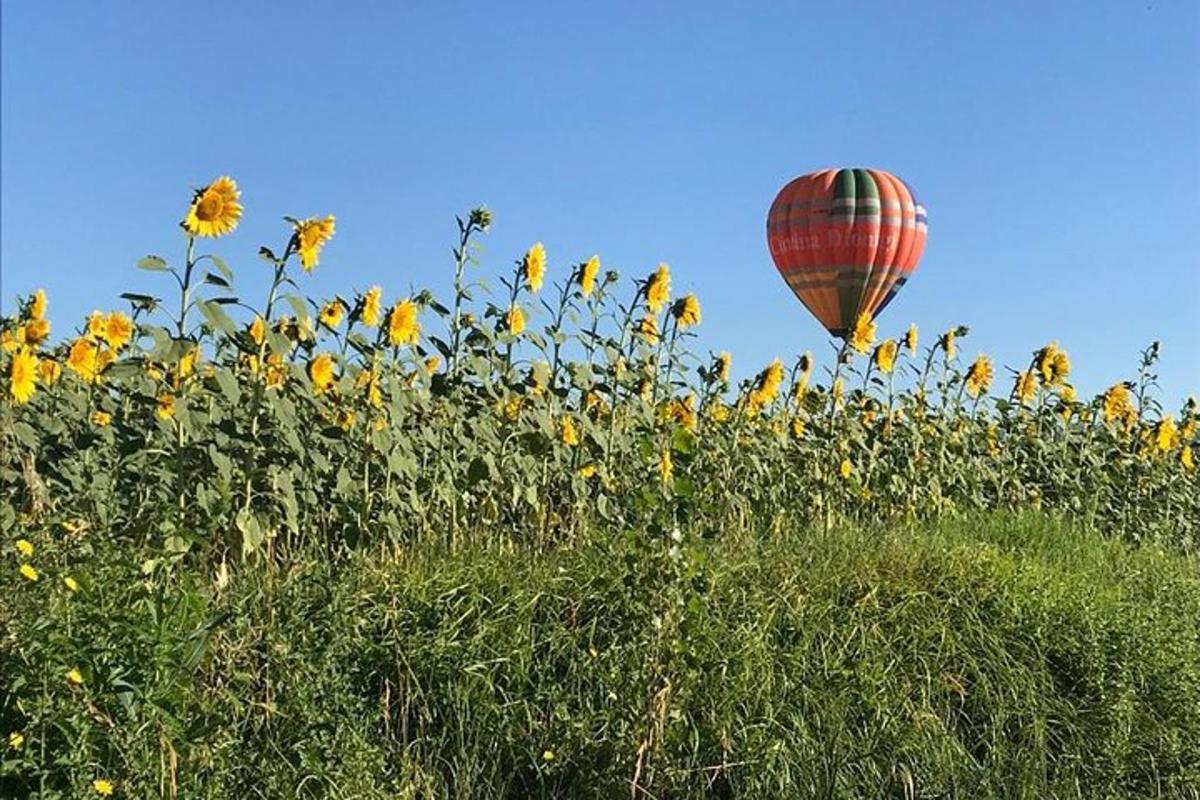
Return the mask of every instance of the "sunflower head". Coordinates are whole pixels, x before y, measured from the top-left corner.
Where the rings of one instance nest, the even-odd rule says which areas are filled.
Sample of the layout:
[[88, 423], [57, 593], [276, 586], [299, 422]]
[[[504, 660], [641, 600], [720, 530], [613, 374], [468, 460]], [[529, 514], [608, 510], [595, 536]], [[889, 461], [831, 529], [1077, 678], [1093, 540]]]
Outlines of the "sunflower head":
[[531, 292], [539, 292], [543, 284], [546, 268], [546, 253], [542, 242], [537, 242], [529, 248], [524, 257], [521, 266], [521, 274]]
[[420, 324], [417, 318], [418, 308], [415, 302], [409, 298], [396, 304], [388, 315], [388, 340], [390, 345], [394, 347], [404, 344], [413, 345], [418, 344], [421, 328]]
[[1037, 387], [1036, 377], [1033, 371], [1029, 370], [1018, 373], [1016, 378], [1014, 388], [1014, 395], [1022, 405], [1027, 405], [1032, 401], [1035, 395]]
[[880, 371], [885, 374], [889, 374], [893, 371], [898, 351], [898, 345], [896, 341], [892, 339], [887, 339], [876, 347], [873, 356], [873, 362]]
[[320, 251], [328, 240], [332, 238], [335, 232], [335, 218], [332, 214], [322, 218], [311, 217], [301, 221], [294, 221], [293, 226], [294, 230], [293, 239], [294, 247], [299, 254], [304, 271], [309, 272], [318, 265]]
[[670, 294], [670, 274], [668, 265], [661, 262], [655, 272], [650, 275], [645, 284], [644, 293], [647, 305], [652, 313], [658, 313], [669, 300]]
[[590, 297], [594, 290], [595, 282], [601, 266], [599, 255], [594, 255], [580, 266], [577, 275], [577, 282], [581, 293], [585, 298]]
[[680, 330], [700, 324], [701, 318], [700, 304], [697, 297], [693, 294], [688, 294], [678, 300], [672, 305], [671, 313]]
[[858, 316], [848, 342], [850, 348], [859, 353], [866, 353], [871, 347], [875, 340], [876, 332], [876, 326], [870, 312], [863, 311]]
[[227, 176], [222, 176], [203, 188], [196, 191], [187, 213], [181, 224], [189, 235], [203, 237], [220, 237], [235, 229], [242, 214], [242, 206], [240, 202], [240, 191], [233, 179]]
[[966, 376], [966, 391], [973, 397], [978, 397], [987, 392], [992, 382], [994, 374], [992, 362], [986, 355], [980, 354], [970, 366]]
[[364, 325], [370, 327], [374, 327], [378, 325], [380, 321], [381, 307], [381, 296], [382, 290], [380, 286], [373, 286], [364, 294], [360, 301], [360, 307], [359, 316]]
[[526, 322], [525, 314], [520, 305], [514, 305], [506, 312], [505, 319], [505, 327], [508, 333], [515, 336], [519, 335], [525, 330]]
[[344, 311], [344, 307], [343, 303], [339, 298], [326, 303], [321, 307], [318, 317], [320, 322], [324, 325], [332, 329], [337, 327], [340, 323], [342, 319]]

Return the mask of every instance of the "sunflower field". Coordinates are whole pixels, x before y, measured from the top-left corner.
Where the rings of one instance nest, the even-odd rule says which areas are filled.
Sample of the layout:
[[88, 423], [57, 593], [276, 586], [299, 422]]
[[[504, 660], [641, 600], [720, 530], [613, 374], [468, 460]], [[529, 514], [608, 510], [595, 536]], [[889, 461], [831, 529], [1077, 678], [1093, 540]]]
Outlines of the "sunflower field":
[[[1194, 554], [1200, 537], [1199, 408], [1163, 409], [1155, 393], [1156, 343], [1099, 397], [1077, 395], [1067, 351], [1039, 342], [1021, 370], [1002, 376], [988, 356], [966, 354], [967, 326], [930, 334], [911, 326], [889, 338], [867, 317], [827, 360], [802, 352], [735, 384], [729, 352], [696, 352], [701, 300], [674, 296], [667, 264], [624, 277], [594, 256], [556, 264], [538, 242], [498, 274], [480, 263], [478, 245], [493, 223], [483, 207], [459, 218], [446, 291], [420, 290], [400, 298], [375, 285], [330, 298], [307, 298], [302, 285], [335, 232], [335, 217], [290, 218], [278, 241], [258, 248], [268, 280], [245, 286], [214, 247], [243, 215], [238, 186], [225, 176], [196, 192], [182, 220], [181, 253], [142, 257], [146, 281], [63, 336], [51, 331], [44, 292], [19, 299], [0, 321], [0, 525], [5, 565], [0, 578], [0, 792], [20, 796], [239, 797], [644, 796], [775, 796], [802, 780], [815, 796], [1010, 796], [1018, 785], [1080, 797], [1079, 769], [1119, 796], [1200, 796], [1200, 645]], [[941, 733], [917, 744], [880, 740], [889, 768], [805, 773], [843, 741], [829, 732], [862, 725], [888, 702], [861, 698], [853, 710], [805, 706], [821, 729], [789, 733], [775, 750], [753, 682], [743, 681], [703, 727], [687, 709], [723, 657], [721, 640], [751, 647], [745, 621], [710, 599], [790, 585], [780, 562], [824, 570], [778, 612], [799, 642], [804, 602], [877, 610], [901, 572], [930, 591], [941, 579], [976, 592], [972, 568], [1037, 589], [1060, 579], [1022, 566], [995, 520], [1036, 533], [1038, 569], [1063, 569], [1107, 595], [1129, 626], [1053, 651], [1047, 630], [1094, 630], [1095, 597], [1052, 609], [1030, 595], [1011, 601], [1039, 625], [1012, 633], [1038, 665], [1056, 657], [1089, 696], [1063, 699], [1063, 672], [1038, 673], [1019, 691], [1048, 692], [1064, 705], [1019, 712], [983, 665], [967, 689], [964, 667], [937, 673], [937, 698], [889, 712], [915, 731], [924, 712]], [[1044, 531], [1103, 555], [1047, 555]], [[985, 555], [969, 558], [953, 524], [980, 527]], [[1166, 634], [1123, 604], [1136, 595], [1173, 626]], [[944, 644], [940, 656], [982, 660], [985, 644]], [[1004, 626], [984, 617], [948, 628], [979, 637]], [[892, 667], [865, 657], [857, 662], [884, 686]], [[833, 540], [844, 549], [840, 563], [814, 554]], [[849, 747], [838, 763], [880, 763]], [[1178, 591], [1166, 596], [1143, 582], [1150, 573]], [[879, 594], [861, 587], [866, 573], [881, 577]], [[980, 589], [980, 603], [1009, 602]], [[1130, 732], [1092, 735], [1098, 724]]]

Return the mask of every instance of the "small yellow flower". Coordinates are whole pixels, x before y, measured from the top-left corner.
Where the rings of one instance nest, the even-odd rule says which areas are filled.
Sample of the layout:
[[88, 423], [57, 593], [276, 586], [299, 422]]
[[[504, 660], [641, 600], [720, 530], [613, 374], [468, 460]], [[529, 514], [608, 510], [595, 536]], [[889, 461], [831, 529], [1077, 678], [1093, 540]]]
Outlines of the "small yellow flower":
[[542, 288], [546, 267], [546, 250], [540, 241], [531, 246], [525, 255], [522, 264], [522, 273], [529, 289], [533, 292], [538, 292]]
[[416, 345], [419, 341], [421, 326], [417, 318], [418, 308], [414, 301], [407, 299], [396, 304], [388, 315], [388, 342], [394, 347], [404, 344], [411, 345]]
[[906, 333], [905, 340], [905, 346], [910, 355], [915, 355], [918, 348], [918, 328], [915, 323], [910, 325]]
[[29, 310], [29, 315], [32, 320], [40, 320], [44, 318], [47, 308], [47, 296], [43, 288], [35, 291], [30, 303]]
[[84, 681], [83, 675], [81, 673], [78, 668], [72, 668], [66, 675], [66, 679], [71, 683], [75, 685], [82, 685]]
[[839, 376], [834, 382], [831, 389], [832, 400], [835, 409], [841, 405], [844, 394], [844, 380]]
[[505, 321], [506, 329], [510, 334], [515, 336], [519, 335], [525, 330], [526, 322], [524, 311], [519, 305], [513, 305], [506, 314]]
[[265, 340], [266, 328], [265, 322], [261, 316], [256, 315], [249, 327], [249, 335], [254, 344], [261, 346]]
[[119, 350], [132, 338], [133, 330], [132, 320], [122, 312], [114, 311], [104, 317], [103, 338], [114, 351]]
[[198, 347], [193, 347], [186, 353], [181, 358], [178, 365], [178, 372], [180, 377], [185, 378], [193, 374], [198, 363], [200, 355], [200, 351]]
[[876, 347], [873, 356], [873, 360], [876, 367], [884, 374], [889, 374], [893, 371], [899, 348], [896, 341], [892, 339], [887, 339]]
[[970, 366], [966, 376], [966, 391], [972, 397], [978, 397], [988, 391], [993, 380], [994, 372], [991, 360], [986, 355], [980, 354]]
[[41, 382], [47, 386], [51, 386], [57, 382], [61, 376], [62, 368], [58, 362], [51, 359], [42, 359], [39, 363], [38, 371]]
[[86, 327], [86, 335], [89, 340], [96, 342], [103, 340], [106, 328], [106, 316], [100, 310], [94, 310], [89, 316]]
[[658, 465], [658, 471], [660, 478], [663, 483], [670, 481], [673, 475], [673, 464], [669, 450], [664, 450], [660, 458]]
[[9, 383], [10, 387], [10, 394], [16, 403], [23, 404], [29, 401], [33, 395], [39, 376], [39, 361], [28, 347], [21, 347], [13, 357], [10, 367]]
[[309, 272], [318, 265], [320, 252], [324, 245], [335, 234], [335, 219], [333, 215], [329, 215], [323, 218], [309, 218], [294, 224], [294, 238], [304, 271]]
[[804, 419], [798, 416], [792, 419], [791, 426], [791, 431], [794, 437], [798, 439], [803, 437], [806, 431], [806, 424]]
[[342, 302], [339, 300], [334, 300], [324, 304], [319, 313], [319, 321], [323, 324], [330, 328], [336, 328], [340, 323], [343, 317], [344, 309]]
[[337, 413], [336, 425], [344, 431], [348, 432], [353, 428], [355, 421], [355, 415], [351, 410], [343, 409]]
[[639, 323], [637, 333], [650, 344], [657, 344], [660, 338], [659, 327], [657, 317], [653, 314], [646, 314]]
[[522, 397], [519, 395], [514, 395], [507, 400], [499, 403], [497, 409], [498, 415], [509, 421], [514, 421], [518, 419], [522, 406]]
[[578, 268], [577, 280], [581, 293], [585, 298], [590, 297], [594, 290], [595, 282], [601, 266], [599, 255], [594, 255]]
[[592, 478], [596, 473], [597, 469], [595, 463], [590, 463], [581, 467], [577, 470], [577, 474], [584, 479]]
[[854, 328], [848, 342], [851, 349], [859, 353], [866, 353], [874, 342], [876, 334], [876, 326], [869, 312], [862, 312], [857, 317]]
[[843, 479], [849, 479], [853, 472], [853, 464], [847, 459], [843, 459], [840, 464], [839, 469], [839, 473]]
[[554, 760], [555, 756], [554, 752], [548, 749], [543, 752], [542, 757], [544, 761], [549, 762]]
[[8, 746], [12, 749], [20, 749], [25, 741], [23, 734], [14, 731], [9, 734], [8, 741]]
[[273, 353], [267, 356], [266, 377], [265, 381], [267, 388], [278, 388], [284, 385], [287, 375], [287, 369], [283, 362], [282, 356], [277, 353]]
[[372, 286], [365, 294], [361, 301], [361, 319], [364, 325], [370, 327], [374, 327], [379, 324], [381, 311], [381, 296], [382, 290], [380, 286]]
[[648, 278], [644, 291], [648, 308], [653, 313], [657, 314], [669, 300], [670, 294], [670, 276], [668, 264], [660, 263], [655, 272]]
[[96, 410], [91, 416], [91, 422], [98, 427], [107, 427], [111, 422], [112, 418], [110, 413], [100, 410]]
[[22, 538], [15, 541], [15, 546], [18, 552], [26, 558], [31, 557], [34, 553], [35, 549], [31, 542]]
[[433, 355], [426, 358], [423, 363], [423, 366], [427, 374], [432, 374], [436, 372], [440, 366], [441, 363], [439, 355]]
[[81, 589], [79, 583], [72, 576], [65, 576], [63, 579], [65, 585], [70, 592], [77, 592]]
[[1018, 374], [1014, 387], [1014, 395], [1022, 405], [1028, 405], [1033, 399], [1035, 395], [1037, 386], [1035, 374], [1031, 371], [1024, 371]]
[[1195, 469], [1193, 450], [1192, 446], [1189, 444], [1183, 447], [1180, 454], [1180, 462], [1186, 471], [1191, 472]]
[[580, 441], [578, 431], [575, 425], [573, 418], [569, 416], [564, 416], [561, 423], [561, 440], [564, 445], [571, 447], [578, 445]]
[[168, 393], [164, 393], [157, 398], [156, 413], [157, 418], [163, 421], [168, 421], [174, 417], [176, 407], [176, 403], [174, 395]]
[[23, 578], [31, 582], [35, 582], [39, 580], [40, 576], [37, 570], [32, 565], [25, 563], [20, 566], [19, 571]]
[[97, 794], [104, 796], [110, 796], [113, 794], [115, 787], [113, 783], [106, 779], [101, 778], [93, 780], [92, 787]]
[[4, 352], [11, 353], [15, 351], [20, 345], [23, 339], [23, 335], [15, 335], [8, 330], [0, 331], [0, 343]]
[[225, 235], [235, 229], [241, 216], [240, 192], [235, 182], [227, 176], [223, 176], [196, 192], [182, 225], [190, 235], [204, 237], [217, 237]]
[[315, 393], [319, 394], [327, 390], [333, 383], [335, 376], [335, 363], [333, 357], [327, 353], [321, 353], [309, 363], [308, 370]]

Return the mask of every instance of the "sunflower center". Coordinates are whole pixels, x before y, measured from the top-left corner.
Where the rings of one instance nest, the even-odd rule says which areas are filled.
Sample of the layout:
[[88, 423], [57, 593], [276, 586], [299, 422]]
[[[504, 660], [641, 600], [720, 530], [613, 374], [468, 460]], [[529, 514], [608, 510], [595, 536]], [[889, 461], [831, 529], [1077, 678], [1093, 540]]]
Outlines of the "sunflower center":
[[225, 204], [219, 194], [212, 192], [208, 192], [202, 197], [197, 207], [196, 216], [203, 221], [211, 221], [218, 218], [221, 214]]

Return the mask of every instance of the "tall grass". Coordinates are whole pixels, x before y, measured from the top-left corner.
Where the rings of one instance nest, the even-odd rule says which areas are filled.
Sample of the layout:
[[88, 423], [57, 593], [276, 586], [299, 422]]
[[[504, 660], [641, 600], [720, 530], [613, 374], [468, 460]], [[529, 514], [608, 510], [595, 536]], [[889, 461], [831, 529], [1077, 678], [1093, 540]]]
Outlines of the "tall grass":
[[[68, 601], [7, 586], [0, 650], [6, 684], [0, 726], [26, 731], [27, 746], [6, 756], [0, 794], [77, 797], [97, 774], [111, 777], [129, 797], [757, 797], [1200, 797], [1200, 582], [1193, 557], [1125, 546], [1041, 516], [1024, 515], [905, 527], [786, 530], [768, 538], [737, 530], [691, 553], [641, 532], [591, 538], [588, 544], [534, 555], [493, 546], [457, 552], [361, 550], [345, 563], [307, 557], [267, 570], [167, 572], [145, 552], [96, 532], [90, 557], [98, 566], [89, 586]], [[62, 676], [74, 665], [86, 681], [71, 689]], [[63, 661], [64, 637], [77, 649], [74, 662]]]

